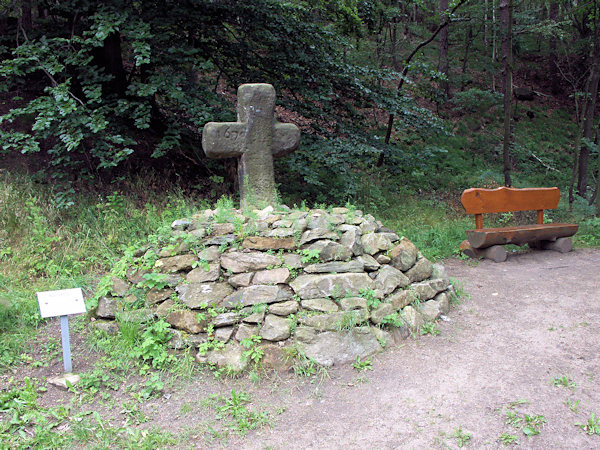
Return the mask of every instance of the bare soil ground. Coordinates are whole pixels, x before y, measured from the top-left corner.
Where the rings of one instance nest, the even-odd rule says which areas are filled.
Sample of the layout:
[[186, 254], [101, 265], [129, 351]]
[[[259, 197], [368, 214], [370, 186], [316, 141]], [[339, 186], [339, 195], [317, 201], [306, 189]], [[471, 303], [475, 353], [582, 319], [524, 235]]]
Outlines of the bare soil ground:
[[[238, 444], [244, 448], [457, 448], [461, 441], [455, 434], [472, 436], [466, 443], [472, 448], [503, 448], [501, 436], [516, 436], [519, 448], [589, 449], [600, 448], [600, 435], [589, 436], [573, 424], [587, 422], [592, 413], [600, 415], [600, 251], [579, 249], [567, 254], [534, 251], [510, 256], [506, 262], [498, 264], [488, 261], [478, 263], [449, 260], [444, 263], [450, 276], [462, 283], [470, 298], [464, 300], [449, 313], [450, 321], [440, 323], [441, 335], [419, 337], [376, 357], [373, 370], [358, 374], [351, 368], [331, 370], [331, 381], [324, 381], [319, 388], [304, 386], [281, 396], [281, 401], [286, 408], [271, 429], [250, 435]], [[519, 415], [542, 416], [546, 422], [538, 435], [526, 437], [521, 430], [507, 424], [507, 412]], [[553, 378], [570, 377], [577, 387], [554, 386]], [[567, 405], [578, 401], [579, 406], [574, 413]]]
[[[111, 394], [113, 402], [94, 401], [82, 408], [98, 410], [110, 426], [158, 427], [179, 437], [181, 448], [305, 449], [310, 448], [457, 448], [462, 444], [471, 448], [502, 448], [507, 444], [526, 449], [600, 449], [600, 435], [587, 435], [575, 423], [587, 423], [593, 413], [600, 417], [600, 250], [577, 249], [569, 254], [535, 251], [510, 255], [505, 263], [463, 261], [452, 259], [444, 262], [448, 275], [460, 283], [467, 294], [439, 325], [440, 335], [411, 338], [373, 358], [373, 370], [358, 372], [350, 366], [330, 368], [324, 377], [298, 378], [292, 374], [270, 375], [253, 384], [248, 378], [216, 380], [210, 372], [203, 372], [194, 379], [168, 384], [162, 396], [150, 398], [138, 405], [149, 421], [134, 426], [120, 406], [131, 398], [125, 388]], [[220, 404], [211, 394], [230, 396], [232, 391], [249, 393], [252, 400], [247, 409], [267, 412], [270, 424], [243, 435], [237, 434], [226, 418], [218, 419], [216, 407]], [[78, 371], [91, 370], [95, 357], [82, 340], [74, 339], [74, 362]], [[12, 372], [19, 378], [26, 375], [42, 378], [60, 373], [63, 362], [57, 357], [48, 368]], [[46, 405], [71, 402], [74, 394], [50, 386], [40, 401]], [[539, 421], [529, 429], [540, 433], [529, 438], [523, 433], [526, 416]], [[58, 325], [53, 324], [45, 331], [56, 336]], [[137, 376], [127, 382], [144, 383]], [[563, 380], [570, 388], [553, 379]]]

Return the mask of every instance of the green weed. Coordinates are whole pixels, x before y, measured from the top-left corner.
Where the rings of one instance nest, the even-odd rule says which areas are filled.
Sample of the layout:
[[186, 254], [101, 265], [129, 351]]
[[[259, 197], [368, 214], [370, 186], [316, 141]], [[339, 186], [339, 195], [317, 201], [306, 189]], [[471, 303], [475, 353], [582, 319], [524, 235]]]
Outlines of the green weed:
[[425, 335], [429, 334], [433, 336], [439, 335], [442, 331], [437, 327], [437, 323], [433, 322], [426, 322], [421, 325], [420, 329], [420, 333], [421, 335]]
[[567, 405], [569, 408], [569, 410], [575, 413], [577, 413], [579, 409], [579, 406], [580, 400], [575, 400], [574, 402], [570, 400], [567, 400]]
[[509, 433], [503, 433], [500, 437], [500, 441], [503, 445], [507, 446], [508, 445], [517, 445], [518, 443], [518, 437]]
[[242, 355], [245, 359], [249, 360], [255, 364], [253, 365], [259, 365], [264, 355], [264, 351], [259, 347], [262, 337], [254, 335], [241, 341], [241, 345], [247, 349]]
[[239, 434], [245, 434], [249, 431], [263, 426], [269, 423], [269, 415], [265, 412], [257, 412], [249, 410], [247, 406], [251, 403], [251, 398], [249, 394], [244, 392], [237, 392], [233, 389], [229, 398], [217, 397], [217, 401], [222, 404], [217, 406], [218, 418], [229, 418], [233, 420], [228, 424], [228, 427]]
[[465, 431], [463, 431], [461, 427], [458, 427], [454, 432], [452, 435], [456, 439], [458, 447], [462, 447], [466, 445], [468, 445], [468, 443], [471, 438], [471, 434]]
[[588, 419], [586, 423], [576, 424], [576, 425], [589, 435], [600, 435], [600, 418], [596, 417], [594, 413], [592, 413], [590, 418]]
[[357, 356], [356, 360], [353, 364], [352, 362], [352, 367], [359, 373], [364, 370], [373, 370], [373, 364], [370, 358], [366, 360], [362, 361], [361, 360], [359, 356]]
[[566, 376], [562, 376], [560, 377], [555, 377], [551, 380], [553, 385], [556, 386], [561, 386], [566, 387], [574, 391], [576, 390], [577, 386], [577, 385], [570, 377]]

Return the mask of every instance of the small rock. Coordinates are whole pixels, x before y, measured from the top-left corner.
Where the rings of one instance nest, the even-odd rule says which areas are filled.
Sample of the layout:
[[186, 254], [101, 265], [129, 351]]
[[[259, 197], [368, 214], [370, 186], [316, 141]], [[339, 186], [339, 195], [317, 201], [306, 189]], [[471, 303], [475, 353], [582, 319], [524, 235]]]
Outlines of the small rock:
[[216, 223], [212, 225], [211, 234], [211, 235], [216, 236], [221, 236], [230, 234], [234, 233], [235, 229], [235, 227], [233, 223]]
[[309, 343], [313, 341], [317, 334], [316, 330], [314, 328], [306, 326], [298, 326], [294, 332], [294, 337], [296, 341], [300, 342]]
[[290, 273], [289, 269], [283, 267], [274, 269], [260, 271], [256, 272], [252, 281], [253, 284], [283, 284], [288, 281], [290, 277]]
[[205, 248], [198, 253], [198, 258], [199, 260], [203, 260], [208, 262], [212, 262], [217, 261], [220, 257], [221, 254], [219, 250], [219, 247], [215, 246], [210, 246]]
[[337, 234], [327, 229], [313, 229], [305, 231], [302, 235], [299, 244], [302, 245], [310, 243], [316, 241], [325, 239], [328, 240], [338, 240], [339, 238]]
[[130, 285], [126, 281], [112, 276], [111, 281], [111, 286], [110, 288], [113, 296], [120, 297], [124, 297], [130, 289]]
[[66, 373], [56, 377], [52, 377], [48, 379], [48, 383], [50, 384], [66, 390], [71, 386], [73, 386], [80, 382], [81, 378], [79, 375], [71, 373]]
[[162, 258], [156, 261], [155, 267], [161, 270], [161, 272], [167, 273], [171, 273], [181, 271], [187, 271], [192, 269], [193, 265], [197, 260], [196, 256], [189, 254], [185, 255], [179, 255], [166, 258]]
[[264, 339], [270, 341], [280, 341], [289, 338], [291, 334], [290, 330], [291, 328], [291, 324], [289, 319], [280, 317], [272, 314], [268, 314], [260, 331], [260, 336]]
[[410, 288], [406, 290], [398, 291], [390, 296], [387, 300], [389, 302], [393, 305], [396, 310], [400, 310], [406, 306], [412, 304], [418, 297], [416, 292]]
[[315, 311], [328, 313], [333, 312], [339, 311], [339, 307], [336, 303], [331, 300], [323, 298], [303, 300], [302, 299], [301, 304], [302, 308], [311, 311]]
[[[266, 311], [266, 307], [264, 307], [261, 311], [257, 311], [253, 313], [242, 319], [243, 322], [253, 324], [261, 324], [264, 320], [265, 315]], [[247, 307], [249, 308], [244, 308], [244, 312], [246, 310], [250, 310], [253, 308]], [[281, 305], [282, 303], [278, 303], [280, 304], [273, 304], [276, 305]], [[286, 314], [278, 314], [281, 315], [288, 315]], [[288, 302], [283, 302], [283, 303], [287, 303]]]
[[389, 265], [384, 265], [379, 271], [375, 279], [375, 283], [376, 289], [380, 290], [386, 296], [398, 288], [404, 288], [410, 283], [409, 279], [399, 270]]
[[299, 254], [288, 253], [283, 255], [284, 265], [289, 268], [301, 268], [303, 267], [302, 258]]
[[254, 271], [268, 268], [270, 266], [278, 266], [281, 264], [281, 260], [276, 256], [258, 252], [250, 252], [246, 253], [240, 252], [232, 252], [223, 255], [221, 258], [221, 265], [226, 270], [230, 270], [234, 273], [238, 273], [250, 271]]
[[218, 328], [233, 325], [239, 322], [241, 318], [239, 314], [234, 312], [223, 313], [218, 315], [211, 320], [211, 324], [216, 328]]
[[320, 240], [308, 246], [308, 249], [314, 251], [318, 251], [319, 259], [324, 262], [335, 261], [342, 261], [347, 260], [352, 257], [352, 251], [342, 245], [337, 243], [330, 240]]
[[340, 304], [341, 308], [345, 311], [355, 310], [358, 309], [362, 309], [366, 310], [368, 308], [367, 299], [360, 297], [350, 297], [348, 298], [344, 298], [340, 300]]
[[192, 283], [188, 284], [180, 284], [176, 289], [179, 295], [180, 300], [187, 306], [192, 309], [197, 309], [209, 305], [215, 306], [219, 304], [228, 296], [232, 294], [233, 290], [231, 286], [227, 283]]
[[363, 249], [366, 254], [374, 255], [382, 251], [384, 252], [393, 248], [393, 244], [391, 240], [387, 237], [379, 233], [370, 232], [372, 233], [363, 234], [361, 240]]
[[371, 311], [371, 321], [376, 324], [381, 324], [386, 316], [393, 314], [397, 311], [392, 304], [388, 303], [381, 303], [378, 307]]
[[118, 334], [119, 330], [118, 325], [113, 321], [97, 320], [91, 323], [93, 328], [100, 330], [111, 336]]
[[386, 255], [382, 253], [376, 256], [376, 260], [380, 265], [388, 264], [391, 262], [391, 258]]
[[232, 342], [228, 342], [223, 349], [215, 350], [208, 352], [206, 356], [202, 355], [199, 353], [195, 359], [200, 363], [208, 363], [214, 365], [219, 369], [224, 368], [229, 370], [234, 373], [239, 373], [246, 369], [248, 364], [246, 360], [243, 356], [244, 348], [239, 345]]
[[233, 334], [234, 328], [232, 327], [223, 327], [215, 330], [215, 338], [223, 342], [228, 342], [232, 336]]
[[246, 287], [250, 285], [254, 274], [253, 272], [240, 273], [242, 274], [232, 275], [228, 280], [229, 284], [235, 288]]
[[245, 238], [242, 244], [242, 248], [261, 250], [278, 250], [282, 249], [287, 250], [293, 250], [296, 246], [293, 237], [278, 238], [276, 237], [248, 236], [250, 237]]
[[397, 245], [390, 251], [391, 265], [404, 272], [410, 269], [415, 264], [418, 254], [418, 250], [414, 244], [406, 238], [404, 236]]
[[167, 342], [168, 346], [173, 349], [178, 350], [182, 349], [186, 347], [186, 344], [183, 339], [183, 335], [181, 331], [172, 329], [168, 331], [170, 331], [172, 335], [171, 339]]
[[240, 342], [253, 336], [257, 336], [259, 332], [259, 327], [245, 324], [242, 324], [238, 327], [238, 331], [236, 332], [235, 339]]
[[215, 281], [219, 280], [220, 274], [220, 264], [216, 263], [208, 264], [208, 267], [202, 266], [202, 265], [191, 270], [186, 276], [186, 280], [191, 283], [201, 283]]
[[166, 321], [174, 327], [185, 331], [191, 334], [195, 334], [199, 333], [203, 330], [203, 326], [198, 322], [196, 313], [188, 310], [180, 310], [172, 312], [167, 316]]
[[164, 301], [170, 297], [175, 291], [172, 289], [152, 289], [146, 293], [146, 304], [149, 306], [155, 305]]
[[263, 368], [275, 370], [279, 372], [287, 372], [292, 368], [293, 362], [287, 355], [284, 349], [278, 345], [272, 344], [262, 344], [260, 347], [263, 352], [263, 356], [261, 362]]
[[378, 270], [381, 266], [381, 264], [374, 258], [370, 255], [366, 254], [364, 254], [359, 256], [355, 259], [363, 263], [365, 271], [369, 272]]
[[409, 305], [405, 307], [402, 311], [402, 317], [407, 323], [409, 327], [413, 332], [417, 332], [420, 328], [424, 322], [422, 315], [413, 307]]
[[192, 224], [192, 221], [188, 219], [180, 219], [172, 222], [171, 227], [174, 230], [185, 230], [189, 229]]
[[326, 263], [314, 264], [309, 265], [304, 268], [304, 272], [309, 273], [358, 273], [363, 272], [364, 268], [363, 263], [357, 259], [346, 262], [336, 261]]
[[98, 302], [98, 305], [96, 311], [96, 316], [100, 318], [110, 319], [114, 319], [118, 308], [116, 299], [109, 297], [101, 297]]
[[298, 302], [295, 300], [290, 300], [288, 301], [271, 304], [269, 307], [269, 313], [274, 314], [280, 316], [288, 316], [294, 314], [298, 311]]
[[423, 257], [417, 260], [413, 267], [406, 272], [406, 275], [409, 279], [411, 283], [415, 282], [419, 282], [424, 280], [430, 277], [433, 271], [433, 267], [431, 262], [427, 259]]
[[291, 299], [293, 295], [287, 286], [285, 289], [279, 286], [261, 285], [253, 285], [245, 288], [242, 288], [225, 298], [220, 305], [229, 308], [233, 308], [239, 305], [248, 306], [263, 303], [273, 303], [285, 301]]

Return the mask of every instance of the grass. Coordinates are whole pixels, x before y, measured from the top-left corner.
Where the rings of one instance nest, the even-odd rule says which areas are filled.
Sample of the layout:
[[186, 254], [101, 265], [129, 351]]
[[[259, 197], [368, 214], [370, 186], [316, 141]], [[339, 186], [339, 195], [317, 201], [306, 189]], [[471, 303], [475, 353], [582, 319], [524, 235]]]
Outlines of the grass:
[[558, 377], [554, 377], [552, 380], [553, 385], [558, 387], [559, 386], [565, 387], [574, 391], [577, 389], [577, 385], [570, 377], [566, 376], [562, 376]]

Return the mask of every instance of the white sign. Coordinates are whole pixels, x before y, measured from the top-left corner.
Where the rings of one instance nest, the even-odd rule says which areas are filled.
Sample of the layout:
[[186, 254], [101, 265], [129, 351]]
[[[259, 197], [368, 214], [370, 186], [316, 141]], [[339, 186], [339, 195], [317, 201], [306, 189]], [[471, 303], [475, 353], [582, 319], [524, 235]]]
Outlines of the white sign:
[[75, 289], [58, 290], [52, 291], [38, 292], [37, 297], [42, 318], [71, 315], [85, 313], [86, 309], [81, 288], [73, 288]]

